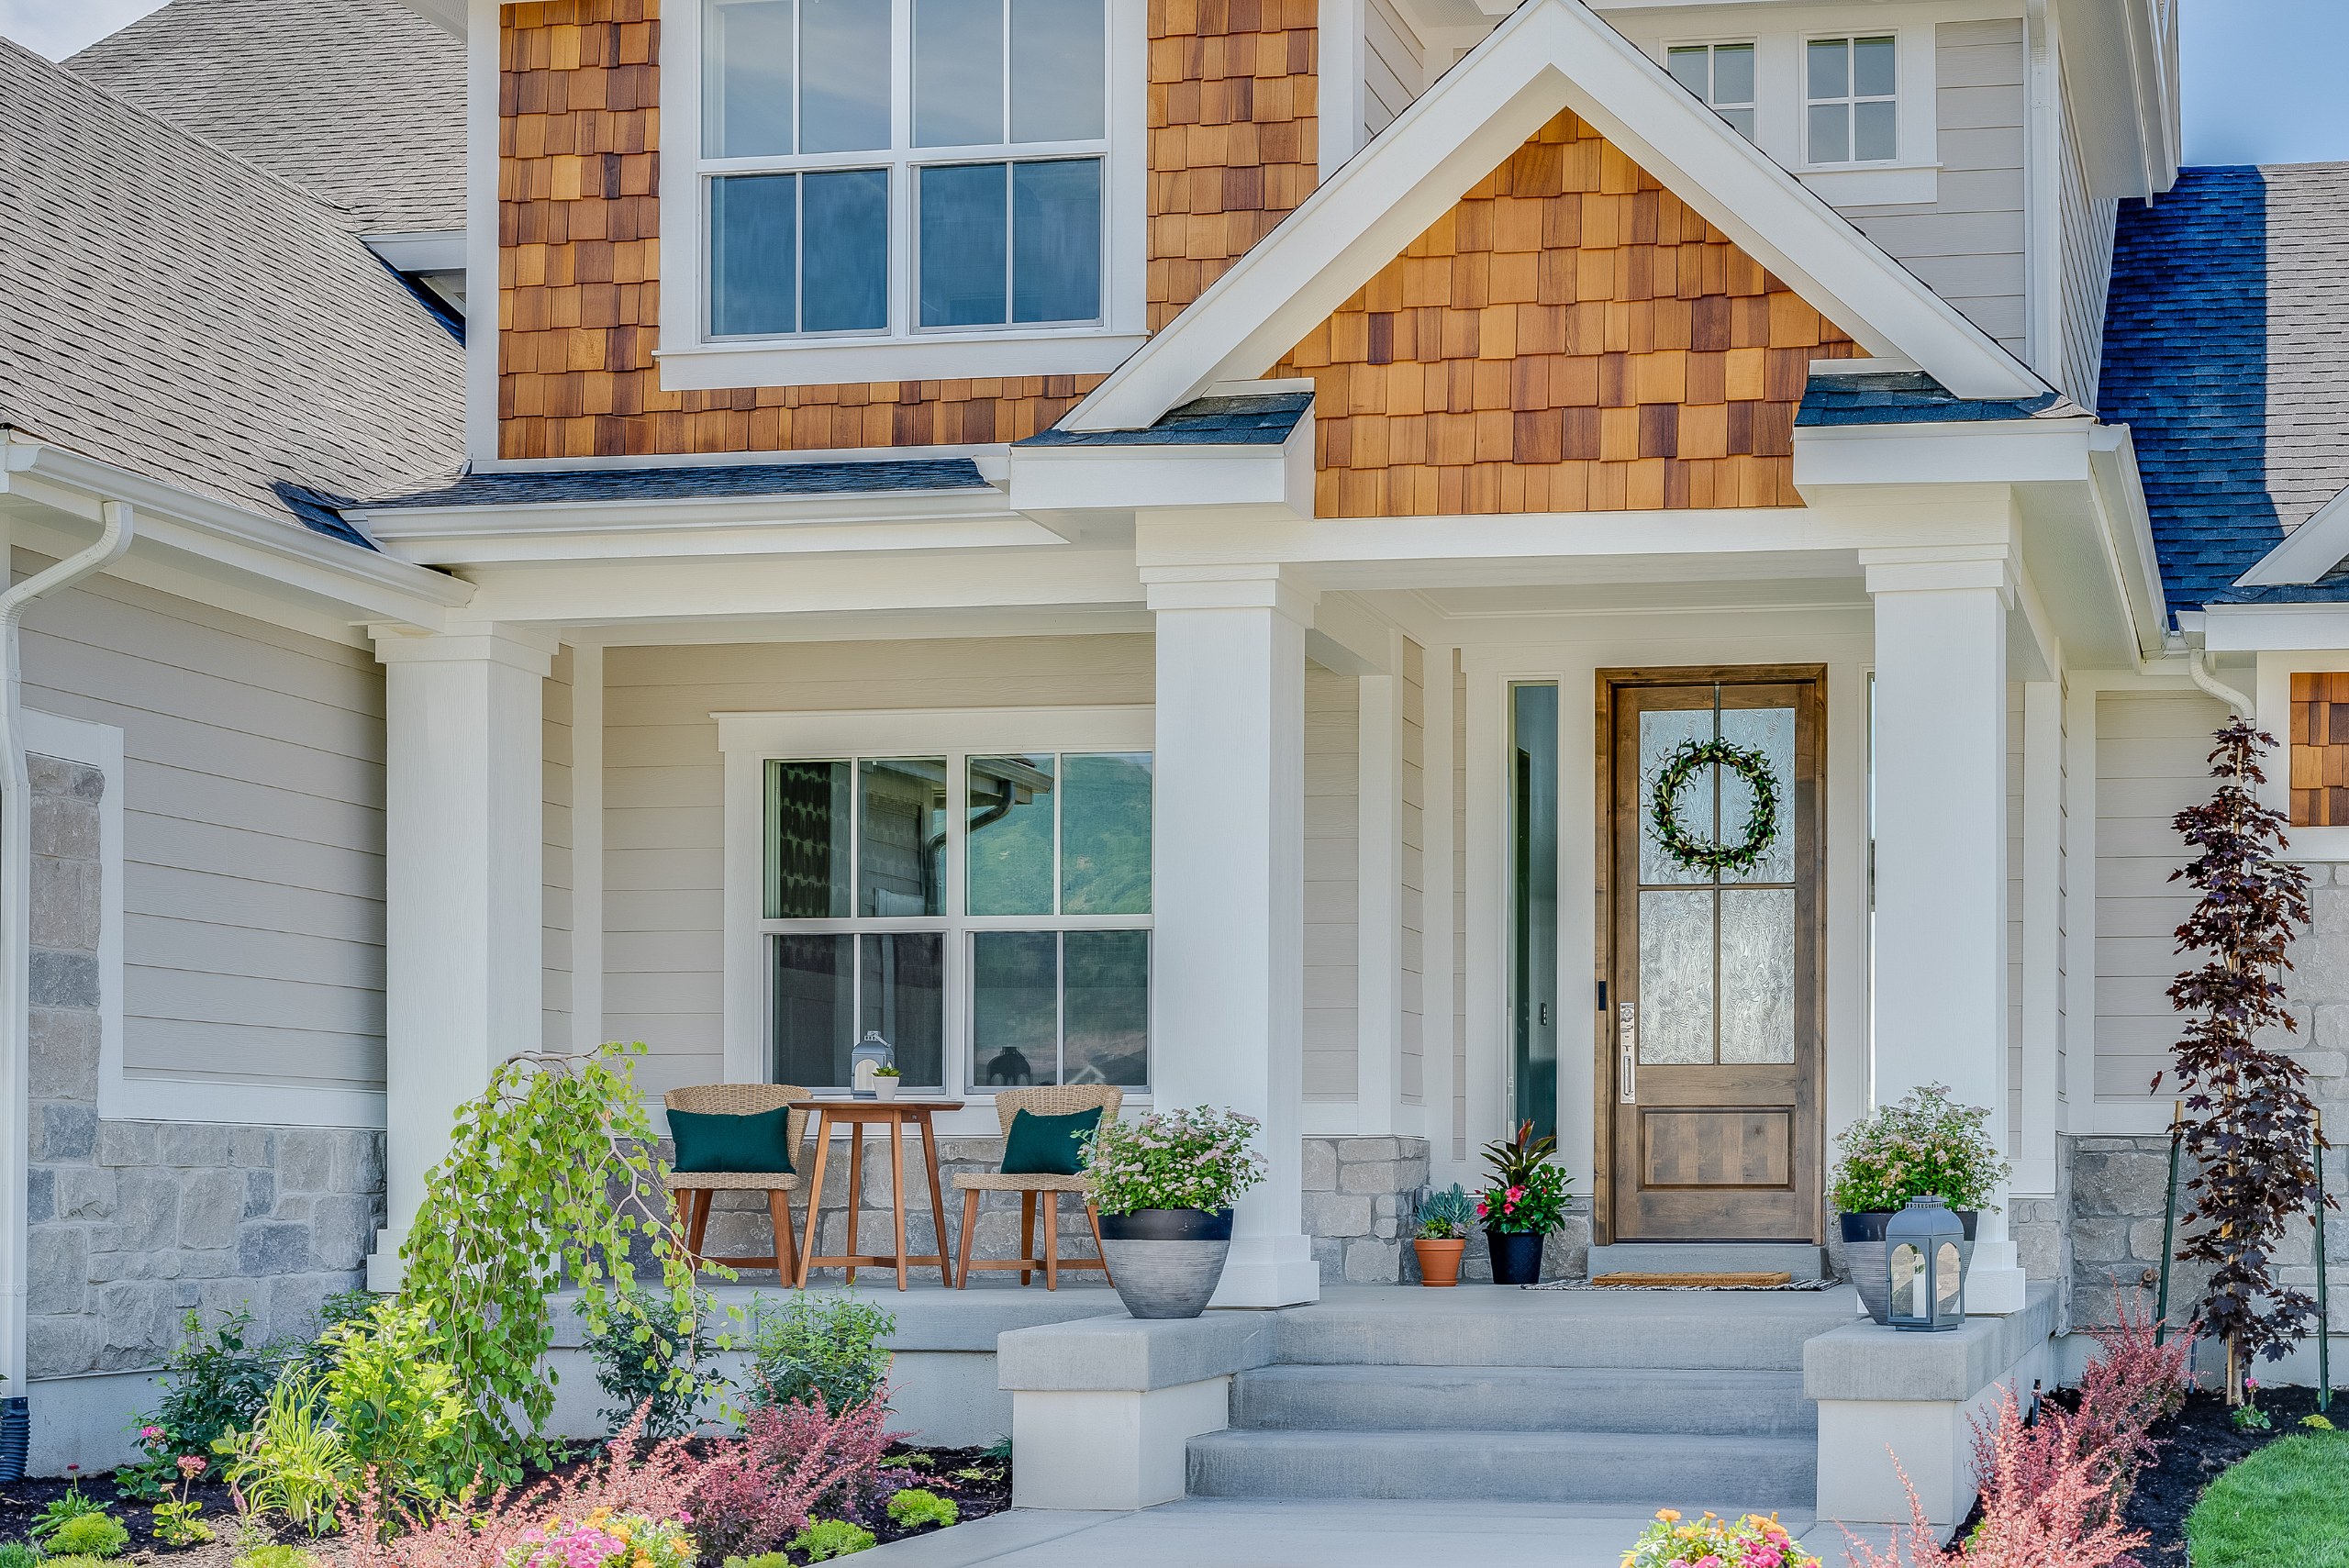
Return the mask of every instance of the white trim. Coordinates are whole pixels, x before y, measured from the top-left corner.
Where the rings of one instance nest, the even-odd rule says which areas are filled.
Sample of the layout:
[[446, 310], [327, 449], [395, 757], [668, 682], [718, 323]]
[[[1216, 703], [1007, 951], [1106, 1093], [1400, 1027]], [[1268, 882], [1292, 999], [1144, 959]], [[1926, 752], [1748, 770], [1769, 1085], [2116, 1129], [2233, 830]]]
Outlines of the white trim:
[[468, 271], [466, 229], [362, 235], [362, 241], [385, 265], [402, 273], [440, 271]]
[[[1921, 51], [1929, 61], [1934, 47], [1933, 28], [1871, 28], [1854, 24], [1802, 29], [1796, 34], [1794, 98], [1798, 115], [1797, 133], [1801, 152], [1798, 173], [1880, 172], [1902, 167], [1904, 150], [1910, 163], [1924, 161], [1915, 157], [1912, 141], [1920, 124], [1932, 128], [1937, 117], [1931, 111], [1936, 90], [1930, 71], [1914, 102], [1909, 83], [1914, 75], [1913, 58]], [[1857, 94], [1856, 62], [1846, 54], [1846, 92], [1842, 97], [1814, 100], [1809, 96], [1808, 50], [1812, 41], [1842, 41], [1848, 45], [1874, 36], [1893, 39], [1896, 78], [1892, 100], [1895, 115], [1896, 142], [1893, 157], [1880, 160], [1812, 160], [1809, 148], [1809, 111], [1813, 104], [1839, 104], [1854, 109], [1845, 121], [1856, 140], [1856, 105], [1863, 101], [1882, 101], [1884, 95]]]
[[606, 694], [603, 643], [565, 639], [573, 656], [572, 716], [572, 1016], [573, 1050], [587, 1051], [605, 1041], [604, 1020], [604, 708]]
[[[2283, 740], [2284, 754], [2266, 767], [2266, 781], [2259, 791], [2262, 803], [2289, 817], [2290, 679], [2299, 673], [2336, 673], [2349, 671], [2349, 648], [2322, 651], [2261, 651], [2257, 658], [2256, 694], [2258, 728]], [[2288, 857], [2294, 862], [2314, 864], [2349, 862], [2349, 827], [2289, 827]]]
[[721, 390], [745, 386], [1103, 373], [1120, 364], [1148, 340], [1146, 333], [1086, 327], [1031, 333], [1003, 329], [953, 335], [925, 333], [900, 339], [725, 340], [654, 352], [664, 391]]
[[1960, 396], [2017, 398], [2048, 390], [2021, 363], [1671, 79], [1661, 65], [1575, 0], [1530, 0], [1418, 100], [1063, 420], [1065, 428], [1140, 428], [1212, 382], [1260, 375], [1562, 107], [1575, 113], [1877, 356], [1910, 358]]
[[2283, 538], [2268, 553], [2234, 581], [2236, 586], [2299, 585], [2317, 583], [2349, 555], [2349, 488], [2343, 488]]
[[[466, 402], [464, 423], [466, 450], [477, 466], [493, 464], [500, 451], [499, 356], [505, 335], [496, 326], [507, 318], [509, 295], [501, 265], [498, 190], [502, 144], [500, 55], [503, 34], [500, 0], [404, 0], [436, 17], [470, 6], [470, 28], [451, 28], [466, 38], [465, 135], [466, 248], [471, 327], [464, 344]], [[662, 221], [669, 221], [664, 199]]]

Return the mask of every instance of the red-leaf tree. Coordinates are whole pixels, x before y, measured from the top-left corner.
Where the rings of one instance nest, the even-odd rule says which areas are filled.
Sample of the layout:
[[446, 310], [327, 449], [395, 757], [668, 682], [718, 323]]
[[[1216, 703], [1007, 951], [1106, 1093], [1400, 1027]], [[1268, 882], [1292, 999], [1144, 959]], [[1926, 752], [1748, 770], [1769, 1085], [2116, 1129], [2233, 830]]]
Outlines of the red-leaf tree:
[[2186, 878], [2203, 895], [2176, 932], [2178, 951], [2208, 953], [2208, 962], [2181, 974], [2167, 992], [2176, 1010], [2196, 1014], [2175, 1049], [2175, 1071], [2186, 1098], [2182, 1144], [2197, 1173], [2187, 1185], [2194, 1196], [2178, 1260], [2209, 1263], [2212, 1270], [2203, 1300], [2190, 1313], [2227, 1345], [2229, 1403], [2240, 1403], [2242, 1377], [2254, 1351], [2277, 1360], [2309, 1328], [2316, 1305], [2306, 1293], [2282, 1286], [2270, 1273], [2274, 1250], [2288, 1224], [2307, 1215], [2318, 1195], [2312, 1158], [2317, 1135], [2315, 1107], [2304, 1090], [2305, 1070], [2290, 1057], [2259, 1045], [2260, 1030], [2297, 1029], [2285, 1005], [2288, 944], [2310, 917], [2305, 869], [2276, 857], [2287, 846], [2285, 816], [2259, 804], [2254, 790], [2265, 778], [2257, 762], [2276, 742], [2240, 717], [2217, 731], [2210, 762], [2220, 784], [2208, 802], [2177, 813], [2173, 825], [2198, 856], [2170, 879]]

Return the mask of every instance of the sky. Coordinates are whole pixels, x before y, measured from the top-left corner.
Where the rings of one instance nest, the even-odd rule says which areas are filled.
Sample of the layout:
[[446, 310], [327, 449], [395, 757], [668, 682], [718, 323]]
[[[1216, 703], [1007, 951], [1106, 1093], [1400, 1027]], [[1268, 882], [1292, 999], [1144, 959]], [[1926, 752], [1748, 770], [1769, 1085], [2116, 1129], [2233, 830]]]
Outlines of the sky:
[[[2177, 0], [2183, 6], [2181, 54], [2185, 79], [2185, 161], [2190, 165], [2349, 160], [2349, 95], [2340, 91], [2338, 61], [2349, 56], [2349, 0]], [[51, 59], [60, 59], [158, 7], [156, 0], [0, 0], [0, 34]]]

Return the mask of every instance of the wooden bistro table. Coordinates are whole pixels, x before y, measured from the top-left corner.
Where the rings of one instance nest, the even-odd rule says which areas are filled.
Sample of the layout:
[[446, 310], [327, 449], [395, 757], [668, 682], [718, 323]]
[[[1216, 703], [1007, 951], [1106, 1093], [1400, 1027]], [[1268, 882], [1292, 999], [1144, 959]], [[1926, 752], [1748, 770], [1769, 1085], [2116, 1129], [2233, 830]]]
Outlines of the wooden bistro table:
[[[811, 1267], [842, 1267], [852, 1285], [860, 1267], [894, 1267], [898, 1289], [906, 1290], [909, 1267], [936, 1267], [945, 1286], [953, 1285], [941, 1186], [933, 1112], [962, 1109], [963, 1102], [940, 1099], [812, 1099], [791, 1102], [791, 1107], [820, 1118], [815, 1129], [815, 1163], [809, 1181], [804, 1245], [800, 1248], [795, 1287], [804, 1287]], [[848, 1246], [858, 1245], [862, 1146], [865, 1126], [887, 1125], [891, 1149], [895, 1254], [816, 1256], [821, 1198], [831, 1130], [843, 1122], [851, 1128], [851, 1160], [848, 1181]], [[903, 1137], [909, 1123], [921, 1132], [938, 1254], [907, 1257], [906, 1238], [907, 1208], [904, 1187]]]

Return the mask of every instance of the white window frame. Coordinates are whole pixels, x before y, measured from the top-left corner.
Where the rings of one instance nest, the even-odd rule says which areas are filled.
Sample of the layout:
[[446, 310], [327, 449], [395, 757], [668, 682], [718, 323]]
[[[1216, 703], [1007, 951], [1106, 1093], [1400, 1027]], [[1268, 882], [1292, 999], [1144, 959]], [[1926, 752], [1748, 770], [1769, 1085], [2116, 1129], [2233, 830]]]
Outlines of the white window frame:
[[[909, 93], [892, 94], [892, 150], [733, 159], [703, 158], [702, 0], [685, 0], [663, 22], [665, 56], [683, 62], [663, 72], [662, 120], [676, 130], [662, 151], [660, 376], [667, 390], [715, 390], [747, 386], [1106, 373], [1129, 357], [1146, 339], [1146, 209], [1147, 0], [1107, 0], [1105, 138], [1098, 141], [1005, 145], [990, 149], [912, 147]], [[1081, 325], [1009, 324], [968, 328], [918, 328], [917, 170], [924, 166], [1097, 157], [1102, 161], [1102, 316]], [[708, 181], [728, 172], [797, 172], [880, 167], [890, 169], [888, 325], [886, 331], [720, 339], [709, 337]], [[892, 76], [900, 84], [910, 81], [912, 0], [893, 0]]]
[[[1902, 28], [1851, 28], [1803, 31], [1797, 41], [1795, 94], [1798, 132], [1804, 171], [1876, 171], [1906, 167], [1919, 161], [1905, 157], [1914, 133], [1907, 119], [1911, 75]], [[1809, 94], [1808, 50], [1813, 41], [1845, 41], [1848, 45], [1863, 38], [1891, 38], [1896, 75], [1891, 102], [1896, 133], [1895, 155], [1889, 159], [1818, 161], [1811, 156], [1809, 135], [1811, 106], [1815, 103], [1853, 106], [1862, 102], [1887, 102], [1883, 95], [1857, 95], [1855, 74], [1847, 58], [1847, 92], [1842, 99], [1812, 100]], [[1847, 125], [1854, 128], [1855, 116], [1847, 112]]]
[[[1090, 707], [981, 708], [824, 713], [714, 713], [724, 765], [725, 1081], [759, 1083], [768, 1081], [770, 990], [765, 955], [768, 935], [778, 930], [818, 932], [939, 931], [947, 933], [943, 1062], [944, 1094], [966, 1107], [938, 1118], [942, 1133], [990, 1136], [999, 1130], [990, 1091], [963, 1089], [971, 1078], [970, 936], [982, 930], [1152, 929], [1155, 916], [965, 916], [965, 815], [949, 809], [941, 916], [771, 921], [763, 910], [765, 764], [771, 760], [945, 757], [951, 779], [966, 756], [1154, 751], [1154, 708], [1140, 705]], [[1128, 1089], [1128, 1105], [1148, 1106], [1148, 1091]]]
[[[1762, 145], [1764, 123], [1763, 105], [1769, 93], [1765, 82], [1765, 51], [1758, 35], [1664, 39], [1658, 46], [1658, 61], [1670, 74], [1670, 56], [1674, 50], [1702, 48], [1708, 49], [1709, 92], [1713, 66], [1709, 51], [1724, 46], [1751, 48], [1753, 51], [1753, 98], [1746, 104], [1725, 106], [1749, 108], [1754, 116], [1754, 129], [1749, 139], [1756, 146]], [[1707, 101], [1705, 106], [1718, 115], [1721, 106]]]

